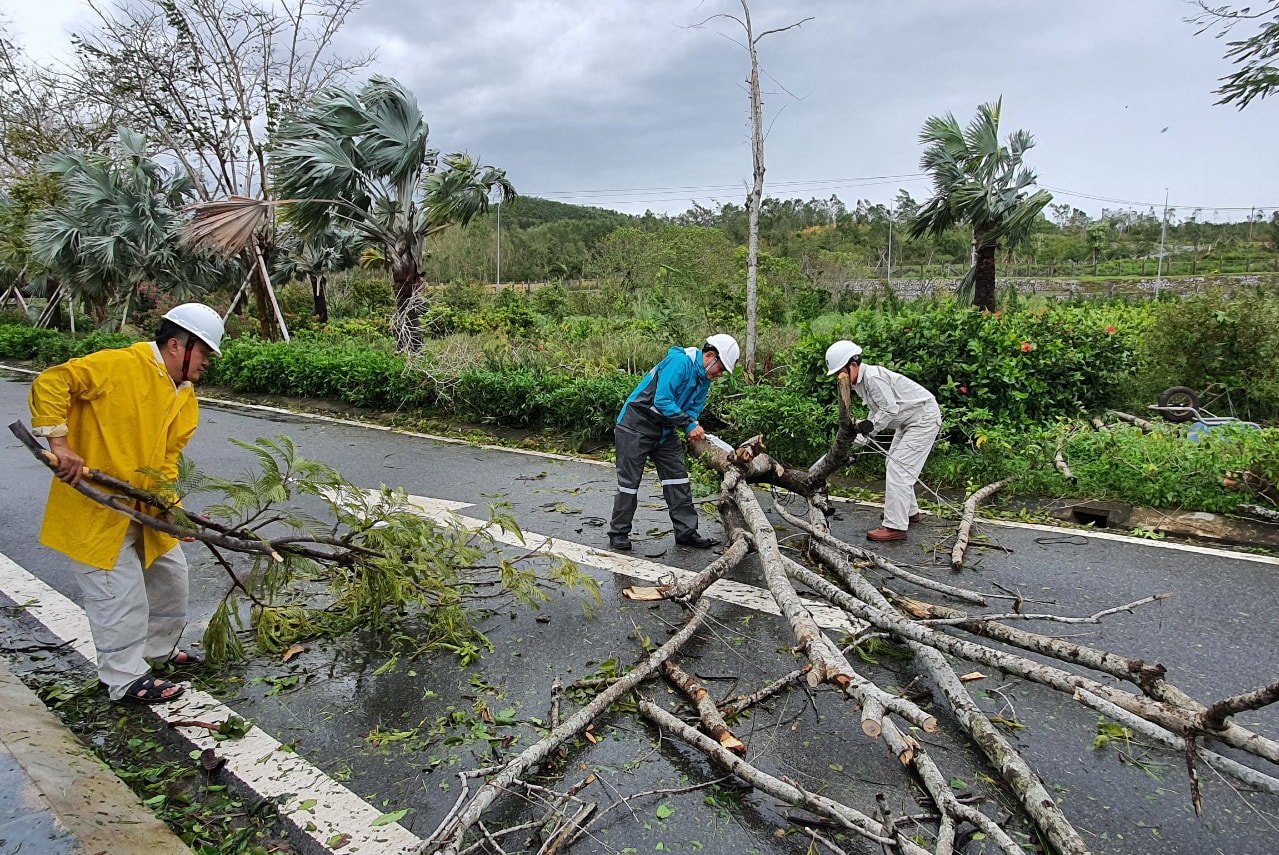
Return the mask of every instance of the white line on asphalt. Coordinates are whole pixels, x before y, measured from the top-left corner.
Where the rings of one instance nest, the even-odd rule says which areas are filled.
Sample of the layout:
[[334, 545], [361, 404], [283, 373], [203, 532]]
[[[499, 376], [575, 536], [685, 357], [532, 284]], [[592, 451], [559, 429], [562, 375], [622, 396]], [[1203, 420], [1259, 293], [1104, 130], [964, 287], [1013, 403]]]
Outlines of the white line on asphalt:
[[1242, 552], [1220, 548], [1208, 547], [1191, 544], [1173, 543], [1090, 529], [1070, 529], [1039, 524], [1010, 521], [996, 521], [982, 520], [982, 524], [995, 524], [1010, 528], [1016, 528], [1049, 533], [1056, 535], [1075, 534], [1096, 539], [1122, 542], [1128, 544], [1186, 552], [1244, 561], [1274, 565], [1279, 565], [1279, 557]]
[[[227, 762], [223, 772], [234, 776], [261, 799], [279, 800], [279, 813], [300, 834], [308, 836], [324, 851], [331, 852], [340, 845], [344, 852], [406, 853], [417, 847], [421, 839], [397, 823], [373, 827], [382, 813], [260, 729], [254, 725], [244, 738], [217, 742], [206, 729], [186, 728], [178, 732], [198, 749], [215, 749]], [[0, 591], [35, 617], [57, 637], [69, 643], [90, 663], [96, 661], [87, 619], [80, 607], [0, 552]], [[189, 684], [178, 702], [151, 705], [148, 709], [162, 721], [195, 720], [218, 724], [235, 714], [233, 709]]]
[[[657, 584], [679, 583], [692, 578], [695, 574], [684, 569], [640, 558], [603, 551], [574, 542], [525, 530], [523, 539], [483, 520], [456, 514], [458, 508], [472, 505], [420, 496], [409, 496], [409, 501], [429, 518], [444, 523], [454, 520], [470, 529], [481, 530], [498, 541], [523, 548], [535, 547], [542, 553], [568, 558], [578, 563]], [[779, 616], [780, 611], [772, 595], [762, 588], [728, 580], [719, 580], [708, 589], [707, 595], [724, 602]], [[842, 610], [808, 600], [802, 600], [820, 627], [851, 633], [855, 628]]]

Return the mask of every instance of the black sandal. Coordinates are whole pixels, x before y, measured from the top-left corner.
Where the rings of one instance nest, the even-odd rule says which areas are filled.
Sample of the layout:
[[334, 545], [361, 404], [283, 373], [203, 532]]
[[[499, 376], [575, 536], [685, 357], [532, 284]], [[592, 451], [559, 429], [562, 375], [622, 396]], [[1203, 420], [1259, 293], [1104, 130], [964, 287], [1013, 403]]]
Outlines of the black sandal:
[[163, 679], [158, 679], [148, 674], [135, 680], [127, 689], [120, 700], [124, 702], [147, 704], [161, 703], [176, 700], [184, 693], [185, 687]]
[[167, 661], [167, 664], [176, 668], [197, 668], [202, 667], [205, 663], [205, 658], [200, 654], [193, 651], [183, 650], [175, 652]]

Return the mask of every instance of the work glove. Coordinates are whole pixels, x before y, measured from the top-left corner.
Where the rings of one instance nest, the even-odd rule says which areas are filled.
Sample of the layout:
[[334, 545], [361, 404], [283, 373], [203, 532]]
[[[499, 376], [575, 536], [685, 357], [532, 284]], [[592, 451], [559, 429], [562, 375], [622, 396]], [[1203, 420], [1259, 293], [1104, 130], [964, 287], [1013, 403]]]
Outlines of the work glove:
[[864, 447], [869, 442], [870, 438], [868, 434], [858, 434], [852, 442], [853, 447], [858, 448]]
[[874, 426], [872, 420], [866, 419], [858, 422], [856, 426], [857, 432], [864, 437], [868, 437], [874, 433]]

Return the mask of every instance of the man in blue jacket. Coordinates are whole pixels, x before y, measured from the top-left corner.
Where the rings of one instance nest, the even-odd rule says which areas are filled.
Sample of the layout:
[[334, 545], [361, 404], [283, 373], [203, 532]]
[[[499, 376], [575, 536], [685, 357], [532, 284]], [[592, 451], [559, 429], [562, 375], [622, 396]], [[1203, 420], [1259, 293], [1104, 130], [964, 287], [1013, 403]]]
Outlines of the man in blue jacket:
[[729, 334], [710, 335], [702, 349], [671, 347], [666, 357], [642, 379], [626, 401], [617, 420], [615, 430], [617, 489], [609, 531], [610, 548], [626, 552], [633, 548], [629, 537], [646, 459], [653, 459], [662, 486], [677, 544], [700, 548], [711, 548], [719, 541], [698, 534], [698, 520], [678, 432], [683, 430], [690, 442], [702, 439], [706, 434], [698, 422], [712, 380], [733, 369], [741, 352], [736, 340]]

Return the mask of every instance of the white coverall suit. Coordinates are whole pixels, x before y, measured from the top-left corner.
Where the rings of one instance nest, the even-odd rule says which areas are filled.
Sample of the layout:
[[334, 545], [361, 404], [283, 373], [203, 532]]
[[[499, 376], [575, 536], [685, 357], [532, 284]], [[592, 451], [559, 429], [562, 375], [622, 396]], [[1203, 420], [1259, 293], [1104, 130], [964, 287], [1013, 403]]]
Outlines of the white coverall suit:
[[862, 364], [852, 388], [868, 408], [868, 417], [873, 425], [873, 433], [891, 429], [895, 434], [888, 452], [886, 471], [885, 506], [883, 518], [883, 527], [903, 531], [909, 528], [909, 518], [919, 512], [914, 486], [928, 458], [942, 422], [940, 410], [935, 398], [927, 389], [905, 376], [880, 366]]

